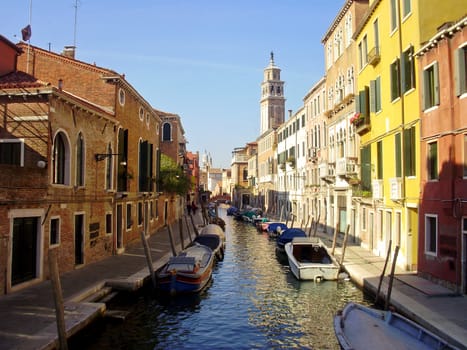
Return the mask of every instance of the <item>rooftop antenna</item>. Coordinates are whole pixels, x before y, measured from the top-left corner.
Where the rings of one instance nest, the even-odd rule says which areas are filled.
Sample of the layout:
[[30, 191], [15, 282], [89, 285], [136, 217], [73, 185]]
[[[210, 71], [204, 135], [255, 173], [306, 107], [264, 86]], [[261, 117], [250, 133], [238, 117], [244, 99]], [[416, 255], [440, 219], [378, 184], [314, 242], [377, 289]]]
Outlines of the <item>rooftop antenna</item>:
[[25, 36], [27, 39], [28, 43], [27, 58], [27, 62], [26, 73], [29, 73], [29, 69], [30, 53], [30, 43], [31, 31], [32, 13], [32, 0], [30, 0], [29, 9], [29, 22], [27, 27], [28, 29], [27, 35]]
[[77, 16], [78, 4], [78, 0], [75, 0], [75, 6], [74, 4], [75, 11], [74, 28], [74, 33], [73, 46], [76, 47], [76, 37], [77, 21]]

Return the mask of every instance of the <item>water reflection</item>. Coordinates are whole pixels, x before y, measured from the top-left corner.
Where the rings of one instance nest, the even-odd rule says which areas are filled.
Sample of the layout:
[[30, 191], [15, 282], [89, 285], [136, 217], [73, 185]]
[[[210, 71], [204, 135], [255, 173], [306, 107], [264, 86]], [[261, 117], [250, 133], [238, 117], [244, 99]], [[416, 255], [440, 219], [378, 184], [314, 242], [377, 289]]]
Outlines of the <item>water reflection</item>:
[[335, 313], [349, 300], [366, 303], [362, 292], [349, 281], [327, 281], [320, 283], [309, 281], [297, 281], [287, 267], [276, 259], [275, 244], [266, 235], [258, 233], [252, 226], [225, 216], [225, 209], [218, 211], [226, 221], [226, 231], [227, 247], [224, 260], [215, 267], [211, 284], [199, 295], [171, 298], [159, 296], [148, 290], [126, 298], [122, 298], [109, 306], [130, 312], [127, 319], [120, 323], [106, 323], [90, 336], [80, 338], [78, 342], [81, 348], [94, 349], [296, 349], [339, 349], [331, 322]]

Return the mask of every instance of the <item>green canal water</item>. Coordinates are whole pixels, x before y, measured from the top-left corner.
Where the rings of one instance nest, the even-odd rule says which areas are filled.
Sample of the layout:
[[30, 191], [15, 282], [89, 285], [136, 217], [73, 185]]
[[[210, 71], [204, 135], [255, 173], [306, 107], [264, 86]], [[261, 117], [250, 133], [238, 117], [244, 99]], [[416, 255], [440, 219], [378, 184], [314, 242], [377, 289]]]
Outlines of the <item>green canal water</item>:
[[258, 233], [252, 225], [235, 220], [221, 208], [218, 213], [226, 222], [226, 232], [227, 246], [224, 260], [216, 265], [211, 282], [200, 294], [170, 298], [159, 295], [148, 288], [135, 294], [119, 296], [108, 305], [108, 309], [123, 311], [127, 317], [123, 321], [107, 320], [93, 325], [73, 339], [69, 349], [251, 349], [339, 349], [333, 327], [333, 315], [349, 301], [371, 304], [363, 292], [349, 280], [316, 282], [309, 281], [297, 281], [286, 264], [278, 260], [275, 251], [275, 244], [266, 234]]

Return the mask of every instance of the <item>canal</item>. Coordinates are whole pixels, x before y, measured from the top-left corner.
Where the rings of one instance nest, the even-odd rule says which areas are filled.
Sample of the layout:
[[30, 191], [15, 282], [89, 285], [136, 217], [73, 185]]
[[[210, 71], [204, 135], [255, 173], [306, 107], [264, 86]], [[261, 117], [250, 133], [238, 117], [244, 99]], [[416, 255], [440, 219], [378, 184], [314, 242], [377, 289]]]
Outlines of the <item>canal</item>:
[[148, 288], [132, 295], [120, 295], [108, 304], [108, 309], [122, 311], [126, 318], [119, 321], [107, 319], [91, 327], [72, 339], [69, 349], [260, 349], [339, 349], [333, 330], [333, 316], [348, 300], [369, 304], [363, 292], [349, 280], [316, 282], [297, 281], [289, 270], [288, 266], [279, 261], [275, 253], [275, 242], [271, 241], [266, 234], [258, 233], [252, 225], [234, 220], [231, 216], [226, 216], [226, 210], [220, 207], [219, 214], [226, 222], [226, 232], [227, 246], [224, 260], [216, 265], [211, 283], [200, 294], [170, 298], [159, 295]]

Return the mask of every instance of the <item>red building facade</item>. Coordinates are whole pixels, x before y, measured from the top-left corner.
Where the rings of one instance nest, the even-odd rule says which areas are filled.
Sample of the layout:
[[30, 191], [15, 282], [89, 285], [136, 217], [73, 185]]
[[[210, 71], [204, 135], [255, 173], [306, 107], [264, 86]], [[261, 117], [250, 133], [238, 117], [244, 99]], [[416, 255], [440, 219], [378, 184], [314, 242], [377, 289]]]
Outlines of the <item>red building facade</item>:
[[466, 68], [467, 64], [467, 17], [458, 22], [443, 25], [435, 36], [415, 54], [420, 72], [421, 110], [421, 197], [419, 222], [420, 234], [419, 243], [418, 270], [423, 276], [437, 281], [459, 292], [467, 293], [467, 108]]

